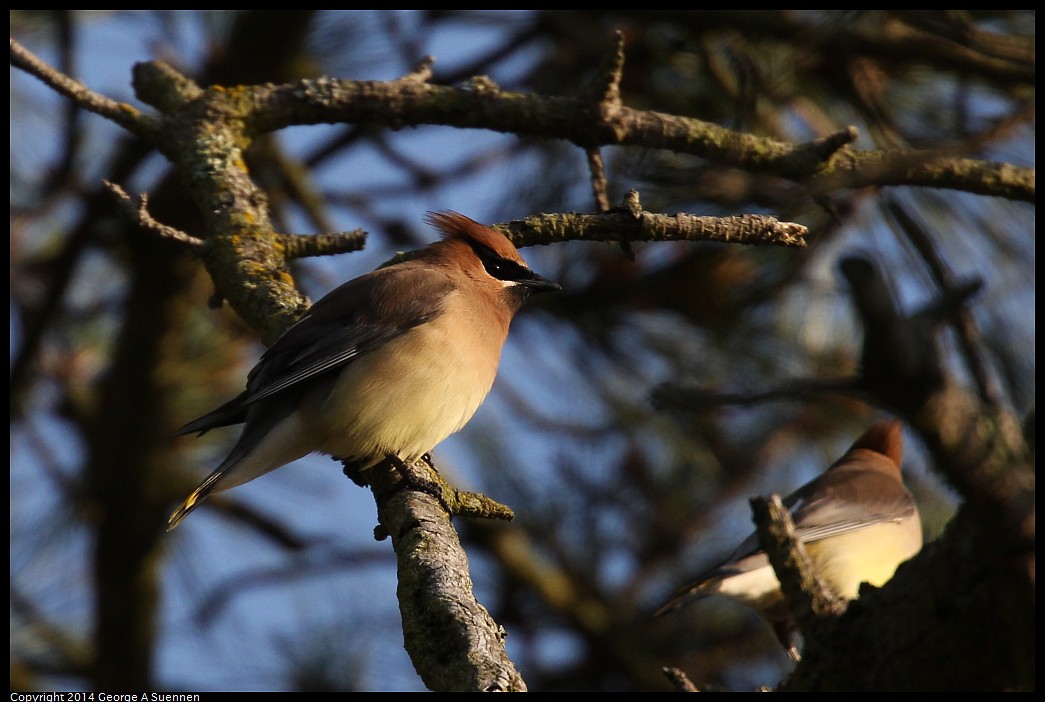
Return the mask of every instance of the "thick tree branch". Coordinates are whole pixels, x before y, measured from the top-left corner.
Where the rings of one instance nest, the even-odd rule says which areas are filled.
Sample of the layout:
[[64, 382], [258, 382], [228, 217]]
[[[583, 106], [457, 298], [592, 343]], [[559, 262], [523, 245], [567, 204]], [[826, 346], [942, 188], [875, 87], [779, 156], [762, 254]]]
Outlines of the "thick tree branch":
[[589, 97], [552, 97], [503, 91], [487, 78], [462, 89], [403, 80], [383, 82], [339, 80], [324, 78], [280, 86], [260, 86], [252, 94], [258, 108], [254, 129], [270, 131], [297, 124], [348, 122], [393, 124], [400, 126], [435, 124], [465, 128], [479, 128], [525, 136], [563, 139], [587, 148], [606, 145], [634, 145], [697, 155], [722, 164], [798, 180], [834, 176], [859, 185], [905, 184], [952, 189], [1034, 201], [1034, 170], [1001, 163], [956, 158], [927, 151], [861, 151], [845, 146], [857, 136], [853, 128], [806, 143], [787, 143], [730, 130], [698, 119], [623, 107], [593, 124]]
[[[488, 79], [476, 80], [464, 88], [431, 85], [422, 73], [414, 73], [394, 81], [359, 81], [319, 78], [282, 85], [240, 86], [233, 92], [215, 88], [236, 104], [251, 133], [274, 131], [288, 126], [323, 123], [378, 123], [399, 127], [429, 124], [486, 129], [525, 136], [563, 139], [587, 148], [605, 145], [636, 145], [693, 154], [721, 163], [798, 180], [840, 178], [848, 187], [901, 184], [961, 190], [1028, 201], [1035, 201], [1034, 171], [1009, 164], [965, 159], [923, 151], [859, 151], [847, 146], [857, 136], [853, 128], [806, 143], [787, 143], [737, 132], [692, 118], [632, 109], [611, 101], [613, 81], [600, 96], [552, 97], [503, 91]], [[48, 67], [12, 40], [12, 63], [36, 75], [89, 109], [137, 131], [151, 132], [154, 127], [135, 111], [129, 119], [122, 104], [97, 95]], [[160, 88], [153, 87], [160, 74], [173, 75], [172, 69], [158, 61], [139, 65], [137, 84], [141, 98], [167, 112], [200, 89], [185, 92], [183, 81], [160, 80]], [[161, 86], [175, 82], [183, 86], [176, 100]], [[592, 111], [599, 117], [593, 125]]]
[[526, 691], [525, 683], [505, 652], [505, 632], [474, 597], [467, 557], [445, 507], [435, 496], [404, 486], [398, 472], [384, 464], [371, 468], [369, 478], [378, 506], [378, 514], [382, 530], [391, 537], [398, 564], [398, 593], [406, 648], [417, 671], [428, 688], [434, 691]]

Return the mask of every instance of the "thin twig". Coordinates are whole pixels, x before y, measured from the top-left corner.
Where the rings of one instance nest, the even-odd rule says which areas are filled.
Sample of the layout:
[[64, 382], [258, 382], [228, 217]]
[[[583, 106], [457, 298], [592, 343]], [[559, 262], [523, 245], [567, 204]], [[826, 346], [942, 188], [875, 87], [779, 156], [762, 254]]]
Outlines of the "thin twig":
[[91, 90], [85, 85], [53, 68], [11, 37], [10, 42], [11, 64], [38, 78], [61, 94], [67, 96], [84, 109], [110, 119], [138, 136], [151, 142], [155, 139], [156, 122], [129, 104], [113, 100]]
[[603, 160], [599, 149], [595, 148], [590, 148], [586, 150], [587, 161], [589, 169], [595, 202], [597, 212], [602, 213], [609, 211], [610, 207], [608, 193], [608, 189]]
[[663, 667], [662, 670], [677, 692], [700, 692], [699, 688], [695, 685], [681, 669], [674, 667]]
[[104, 185], [113, 195], [124, 211], [138, 226], [163, 238], [169, 239], [180, 242], [197, 251], [202, 250], [206, 245], [205, 241], [201, 239], [159, 222], [150, 215], [147, 208], [148, 204], [148, 196], [144, 193], [139, 195], [137, 204], [118, 184], [104, 180]]

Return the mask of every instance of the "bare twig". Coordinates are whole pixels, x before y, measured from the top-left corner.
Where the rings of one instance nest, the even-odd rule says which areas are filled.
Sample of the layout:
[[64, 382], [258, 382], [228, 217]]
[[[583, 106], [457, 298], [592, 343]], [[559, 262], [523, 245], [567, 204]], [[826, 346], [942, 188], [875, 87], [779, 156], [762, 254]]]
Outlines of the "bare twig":
[[402, 77], [402, 80], [412, 80], [421, 83], [427, 83], [433, 76], [432, 66], [435, 64], [435, 57], [428, 55], [422, 58], [412, 72]]
[[517, 246], [542, 245], [570, 240], [593, 241], [713, 241], [754, 245], [776, 245], [800, 248], [805, 247], [806, 226], [791, 222], [783, 222], [772, 216], [756, 215], [741, 215], [725, 217], [704, 217], [686, 214], [667, 215], [641, 211], [637, 213], [614, 210], [605, 214], [545, 214], [497, 225]]
[[155, 220], [148, 212], [148, 196], [144, 193], [138, 196], [137, 204], [130, 197], [118, 184], [105, 180], [104, 185], [113, 195], [124, 211], [138, 226], [160, 237], [180, 242], [197, 251], [202, 250], [206, 245], [205, 241]]
[[603, 160], [601, 154], [597, 148], [588, 148], [586, 152], [595, 203], [597, 212], [602, 213], [607, 212], [610, 208], [607, 183]]
[[700, 692], [699, 688], [695, 685], [681, 669], [674, 667], [664, 667], [662, 670], [677, 692]]
[[309, 257], [334, 255], [362, 250], [365, 245], [367, 234], [362, 228], [349, 231], [314, 235], [278, 234], [278, 239], [284, 249], [285, 257], [289, 260]]
[[11, 64], [38, 78], [59, 93], [66, 96], [85, 109], [112, 120], [138, 136], [151, 142], [155, 139], [156, 122], [129, 104], [116, 101], [93, 91], [78, 81], [53, 68], [32, 53], [11, 37], [10, 42]]

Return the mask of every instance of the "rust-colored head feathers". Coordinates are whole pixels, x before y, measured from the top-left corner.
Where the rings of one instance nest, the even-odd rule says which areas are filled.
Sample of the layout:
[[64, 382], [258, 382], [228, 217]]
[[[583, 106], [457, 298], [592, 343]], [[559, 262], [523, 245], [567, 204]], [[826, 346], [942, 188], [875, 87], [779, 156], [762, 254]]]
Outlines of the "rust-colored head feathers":
[[902, 462], [903, 454], [903, 447], [902, 426], [899, 420], [881, 420], [876, 422], [865, 431], [851, 446], [846, 455], [858, 449], [864, 449], [873, 451], [886, 457], [899, 468]]
[[424, 220], [438, 230], [442, 235], [444, 239], [452, 239], [461, 240], [473, 247], [477, 245], [485, 247], [500, 256], [524, 265], [525, 263], [514, 245], [501, 232], [473, 220], [465, 215], [452, 211], [426, 213]]

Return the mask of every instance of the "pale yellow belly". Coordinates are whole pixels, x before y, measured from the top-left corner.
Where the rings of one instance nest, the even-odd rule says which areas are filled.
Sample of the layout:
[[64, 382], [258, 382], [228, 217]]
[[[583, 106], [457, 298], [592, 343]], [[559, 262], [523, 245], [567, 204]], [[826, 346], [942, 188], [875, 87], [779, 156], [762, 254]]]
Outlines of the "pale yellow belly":
[[816, 572], [835, 593], [846, 599], [856, 599], [861, 582], [866, 582], [879, 587], [891, 579], [900, 564], [918, 553], [922, 545], [922, 536], [919, 521], [914, 519], [901, 523], [882, 523], [806, 545], [806, 550], [813, 562]]
[[[317, 430], [317, 450], [342, 458], [380, 457], [393, 453], [406, 460], [412, 460], [429, 451], [444, 439], [464, 426], [484, 399], [494, 380], [496, 364], [488, 368], [470, 364], [458, 354], [453, 353], [454, 341], [442, 338], [441, 330], [426, 326], [407, 333], [381, 350], [356, 359], [342, 371], [332, 392], [321, 403], [315, 395], [302, 403], [303, 419]], [[448, 349], [444, 354], [422, 354], [419, 349]]]

